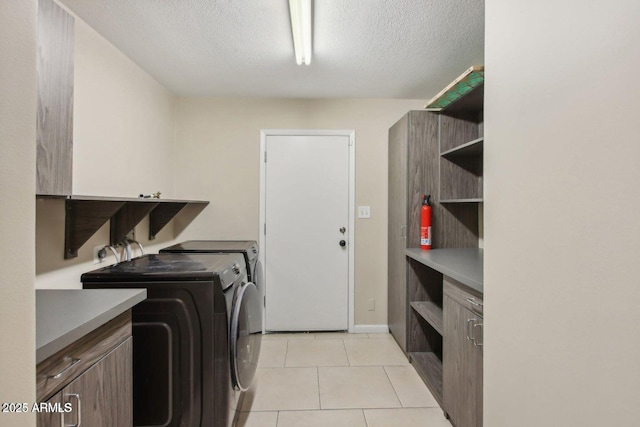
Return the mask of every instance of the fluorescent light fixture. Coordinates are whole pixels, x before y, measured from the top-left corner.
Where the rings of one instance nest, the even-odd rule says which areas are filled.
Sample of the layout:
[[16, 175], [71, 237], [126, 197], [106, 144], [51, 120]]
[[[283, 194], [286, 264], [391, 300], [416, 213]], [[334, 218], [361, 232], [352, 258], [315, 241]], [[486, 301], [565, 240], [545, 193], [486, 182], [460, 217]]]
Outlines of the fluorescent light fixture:
[[312, 43], [311, 14], [311, 0], [289, 0], [291, 23], [294, 45], [296, 59], [297, 65], [309, 65], [311, 61]]

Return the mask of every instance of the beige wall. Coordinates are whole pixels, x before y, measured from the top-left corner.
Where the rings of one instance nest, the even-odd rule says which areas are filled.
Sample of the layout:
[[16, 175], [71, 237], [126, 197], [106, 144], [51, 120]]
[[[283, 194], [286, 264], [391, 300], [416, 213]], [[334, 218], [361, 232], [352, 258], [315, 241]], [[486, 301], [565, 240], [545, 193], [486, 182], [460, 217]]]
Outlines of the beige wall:
[[[175, 165], [180, 172], [175, 177], [176, 192], [183, 197], [211, 200], [212, 205], [196, 219], [182, 237], [195, 238], [238, 238], [258, 240], [259, 216], [259, 154], [261, 129], [356, 129], [356, 205], [370, 205], [372, 219], [356, 219], [355, 240], [355, 325], [387, 325], [387, 273], [387, 174], [388, 128], [411, 109], [423, 108], [424, 101], [412, 100], [341, 99], [331, 100], [259, 99], [205, 99], [183, 98], [178, 100], [176, 108], [176, 124]], [[376, 311], [368, 311], [365, 304], [370, 297], [376, 299]]]
[[85, 195], [136, 197], [142, 193], [149, 194], [160, 190], [163, 198], [172, 198], [172, 164], [170, 156], [173, 142], [172, 94], [80, 19], [76, 18], [75, 32], [74, 93], [74, 147], [73, 194]]
[[[171, 94], [80, 19], [76, 17], [74, 135], [74, 194], [136, 197], [140, 193], [162, 192], [164, 197], [211, 200], [211, 204], [178, 238], [243, 238], [258, 239], [259, 191], [259, 131], [266, 128], [319, 129], [356, 129], [356, 204], [372, 206], [372, 219], [356, 220], [355, 277], [356, 306], [355, 321], [357, 325], [386, 325], [387, 132], [389, 127], [409, 110], [422, 108], [423, 100], [369, 100], [223, 99], [182, 98], [175, 101]], [[64, 202], [59, 200], [37, 200], [36, 288], [78, 288], [80, 275], [99, 266], [92, 263], [93, 247], [108, 244], [109, 226], [105, 224], [80, 250], [77, 258], [64, 261]], [[171, 223], [150, 246], [147, 240], [148, 219], [136, 228], [136, 236], [150, 253], [173, 242], [174, 228]], [[368, 311], [365, 304], [370, 297], [376, 300], [376, 311]]]
[[[35, 351], [34, 234], [35, 210], [34, 205], [35, 183], [36, 63], [36, 0], [22, 1], [0, 0], [0, 56], [2, 63], [0, 71], [0, 162], [0, 234], [3, 243], [0, 247], [0, 260], [2, 275], [0, 282], [0, 334], [2, 341], [0, 348], [0, 402], [35, 402]], [[35, 426], [34, 414], [14, 414], [0, 413], [0, 426]]]
[[635, 82], [640, 63], [640, 4], [637, 0], [541, 2], [522, 0], [489, 0], [486, 5], [485, 198], [485, 366], [485, 425], [490, 427], [589, 426], [637, 426], [640, 418], [640, 329], [639, 324], [640, 278], [640, 142], [637, 123], [640, 112], [640, 92]]
[[[173, 121], [173, 97], [166, 89], [80, 19], [75, 18], [73, 193], [79, 195], [136, 197], [141, 193], [147, 194], [160, 191], [163, 198], [174, 198], [172, 178], [174, 170], [171, 157], [174, 136]], [[80, 274], [98, 267], [92, 263], [93, 247], [109, 243], [109, 223], [102, 227], [79, 251], [78, 257], [71, 260], [64, 260], [64, 202], [60, 200], [38, 200], [36, 204], [37, 220], [36, 261], [36, 287], [41, 288], [80, 288]], [[153, 246], [148, 244], [148, 218], [136, 230], [136, 237], [149, 252], [169, 244], [173, 235], [171, 223], [162, 231]]]

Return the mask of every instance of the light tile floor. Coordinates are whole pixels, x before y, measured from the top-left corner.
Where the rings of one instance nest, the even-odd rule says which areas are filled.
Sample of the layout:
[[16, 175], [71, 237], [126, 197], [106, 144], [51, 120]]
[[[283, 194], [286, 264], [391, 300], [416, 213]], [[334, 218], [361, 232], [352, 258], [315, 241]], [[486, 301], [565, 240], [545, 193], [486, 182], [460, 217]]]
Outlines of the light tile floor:
[[390, 334], [305, 333], [295, 334], [268, 334], [263, 337], [258, 370], [253, 384], [245, 396], [237, 427], [451, 427], [437, 403], [393, 339]]

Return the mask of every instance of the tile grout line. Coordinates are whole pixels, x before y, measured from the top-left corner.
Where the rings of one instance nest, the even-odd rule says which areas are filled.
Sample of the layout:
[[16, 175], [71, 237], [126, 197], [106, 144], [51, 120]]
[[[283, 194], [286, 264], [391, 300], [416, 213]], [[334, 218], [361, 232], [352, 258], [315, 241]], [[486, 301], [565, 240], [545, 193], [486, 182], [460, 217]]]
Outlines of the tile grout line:
[[369, 423], [368, 422], [364, 408], [361, 409], [363, 416], [363, 417], [365, 421], [365, 426], [368, 427]]
[[285, 355], [283, 363], [283, 368], [286, 368], [286, 362], [288, 354], [288, 351], [289, 339], [286, 340], [285, 351]]
[[352, 366], [351, 363], [346, 346], [346, 344], [345, 339], [342, 339], [343, 345], [343, 346], [347, 360], [348, 364], [347, 366], [351, 367]]
[[317, 377], [318, 391], [318, 402], [319, 410], [322, 410], [322, 403], [320, 393], [320, 384], [319, 371], [319, 367], [316, 366]]
[[405, 408], [405, 407], [401, 399], [400, 398], [397, 390], [396, 387], [390, 377], [387, 370], [386, 371], [386, 366], [382, 365], [381, 366], [385, 374], [391, 385], [395, 395], [396, 395], [396, 399], [397, 398], [401, 408]]

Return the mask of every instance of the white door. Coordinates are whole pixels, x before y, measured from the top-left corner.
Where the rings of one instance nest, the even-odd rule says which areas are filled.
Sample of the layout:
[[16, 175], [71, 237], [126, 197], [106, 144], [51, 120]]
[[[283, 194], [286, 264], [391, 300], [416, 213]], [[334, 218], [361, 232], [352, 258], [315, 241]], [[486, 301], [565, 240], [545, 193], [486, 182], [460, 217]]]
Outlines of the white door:
[[266, 331], [347, 330], [349, 325], [349, 173], [350, 157], [349, 136], [267, 135], [265, 141], [266, 156], [265, 169], [265, 199], [264, 214], [266, 229], [264, 238], [266, 303]]

